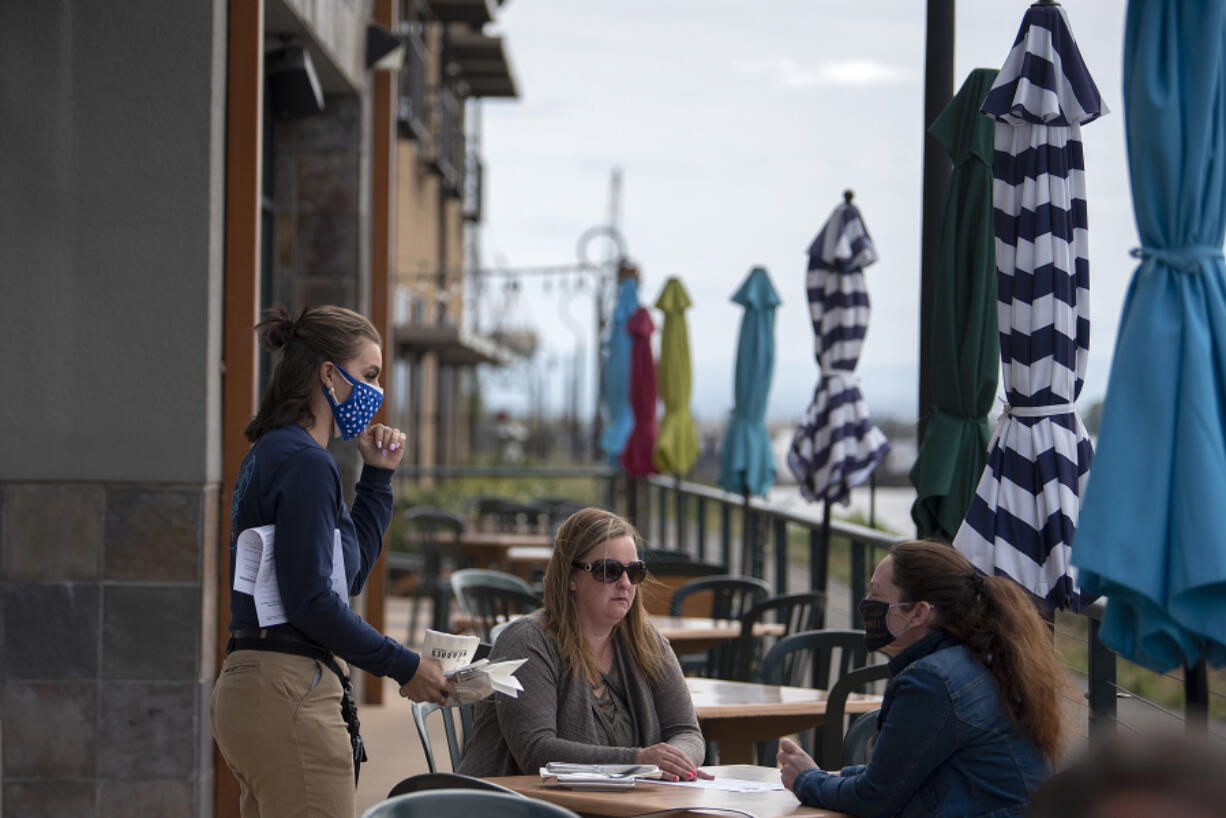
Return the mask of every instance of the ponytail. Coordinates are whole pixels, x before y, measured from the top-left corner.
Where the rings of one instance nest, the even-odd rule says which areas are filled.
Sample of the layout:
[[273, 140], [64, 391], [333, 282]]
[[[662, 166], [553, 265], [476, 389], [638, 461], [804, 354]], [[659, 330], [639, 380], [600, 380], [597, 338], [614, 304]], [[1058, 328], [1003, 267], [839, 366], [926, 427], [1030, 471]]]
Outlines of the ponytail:
[[976, 572], [970, 562], [952, 547], [940, 543], [916, 541], [899, 544], [890, 551], [894, 559], [894, 580], [908, 601], [929, 601], [937, 612], [937, 625], [953, 635], [988, 668], [1015, 726], [1030, 735], [1047, 759], [1055, 764], [1064, 748], [1067, 731], [1060, 698], [1067, 688], [1065, 670], [1053, 647], [1051, 634], [1029, 596], [1011, 580], [1001, 577], [986, 577]]

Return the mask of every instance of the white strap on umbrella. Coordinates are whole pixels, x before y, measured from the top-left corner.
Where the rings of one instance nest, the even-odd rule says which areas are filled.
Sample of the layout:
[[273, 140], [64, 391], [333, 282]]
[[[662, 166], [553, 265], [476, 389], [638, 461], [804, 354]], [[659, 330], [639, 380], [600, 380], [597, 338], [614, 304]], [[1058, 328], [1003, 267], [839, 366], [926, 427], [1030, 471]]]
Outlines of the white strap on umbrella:
[[1010, 418], [1040, 418], [1075, 413], [1075, 404], [1067, 403], [1038, 406], [1025, 406], [1017, 407], [1006, 403], [1002, 412], [995, 422], [991, 439], [989, 445], [989, 451], [1003, 432], [1004, 426]]

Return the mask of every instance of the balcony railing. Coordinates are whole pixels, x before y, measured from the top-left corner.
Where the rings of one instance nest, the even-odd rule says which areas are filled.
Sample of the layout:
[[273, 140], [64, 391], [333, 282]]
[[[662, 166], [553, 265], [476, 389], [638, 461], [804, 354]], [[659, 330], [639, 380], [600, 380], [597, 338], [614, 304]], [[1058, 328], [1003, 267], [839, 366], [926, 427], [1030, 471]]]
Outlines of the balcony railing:
[[465, 170], [463, 180], [463, 215], [466, 222], [479, 223], [483, 220], [483, 162], [477, 151], [469, 149], [465, 159]]
[[428, 100], [426, 75], [428, 54], [423, 37], [421, 24], [407, 24], [402, 31], [406, 44], [404, 65], [401, 77], [401, 94], [399, 102], [398, 123], [400, 134], [405, 138], [418, 140], [422, 147], [422, 154], [427, 153], [426, 144], [430, 141]]
[[444, 87], [439, 89], [436, 96], [437, 114], [436, 150], [434, 165], [442, 177], [445, 194], [451, 197], [460, 197], [463, 191], [465, 164], [465, 136], [463, 128], [463, 116], [462, 103], [450, 88]]

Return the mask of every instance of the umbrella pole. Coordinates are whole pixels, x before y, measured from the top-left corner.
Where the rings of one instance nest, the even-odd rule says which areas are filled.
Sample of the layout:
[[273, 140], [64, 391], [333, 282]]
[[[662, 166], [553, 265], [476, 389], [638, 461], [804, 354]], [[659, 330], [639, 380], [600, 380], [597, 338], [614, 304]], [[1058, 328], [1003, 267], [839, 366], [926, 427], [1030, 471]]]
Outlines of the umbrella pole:
[[1185, 719], [1189, 733], [1203, 737], [1208, 735], [1208, 692], [1207, 669], [1204, 659], [1194, 665], [1185, 667], [1184, 687], [1185, 691]]
[[875, 520], [876, 516], [876, 469], [869, 475], [870, 502], [869, 507], [869, 527], [876, 528], [876, 524]]
[[[822, 558], [828, 563], [830, 552], [831, 514], [830, 503], [828, 499], [824, 501], [823, 517], [821, 527]], [[824, 566], [822, 576], [824, 577], [828, 574]], [[826, 591], [823, 582], [823, 587], [817, 590]]]
[[741, 575], [754, 576], [753, 570], [755, 562], [753, 558], [753, 521], [750, 506], [750, 494], [746, 491], [743, 495], [743, 542], [741, 566]]

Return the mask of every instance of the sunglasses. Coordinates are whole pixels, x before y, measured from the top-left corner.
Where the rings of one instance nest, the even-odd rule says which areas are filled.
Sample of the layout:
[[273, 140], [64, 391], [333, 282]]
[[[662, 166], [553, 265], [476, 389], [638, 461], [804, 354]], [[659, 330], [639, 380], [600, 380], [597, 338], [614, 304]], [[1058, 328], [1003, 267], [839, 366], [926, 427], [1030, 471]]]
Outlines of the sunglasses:
[[642, 561], [638, 560], [625, 564], [612, 559], [602, 559], [589, 563], [574, 561], [572, 567], [588, 572], [597, 580], [604, 583], [614, 583], [625, 573], [631, 583], [637, 585], [643, 581], [647, 573], [646, 564]]

